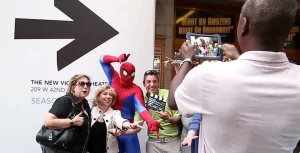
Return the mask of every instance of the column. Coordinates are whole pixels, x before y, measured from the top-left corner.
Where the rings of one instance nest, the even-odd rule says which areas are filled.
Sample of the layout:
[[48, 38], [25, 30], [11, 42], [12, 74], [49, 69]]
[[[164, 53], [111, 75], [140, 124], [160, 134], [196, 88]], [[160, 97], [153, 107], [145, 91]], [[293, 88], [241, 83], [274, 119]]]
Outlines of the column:
[[[156, 9], [155, 28], [155, 34], [158, 35], [163, 36], [166, 38], [165, 43], [165, 56], [168, 57], [172, 58], [173, 56], [173, 37], [174, 29], [173, 31], [174, 23], [174, 0], [156, 0]], [[172, 78], [171, 79], [172, 73], [172, 69], [171, 65], [167, 65], [169, 67], [165, 68], [164, 79], [164, 88], [168, 89]]]

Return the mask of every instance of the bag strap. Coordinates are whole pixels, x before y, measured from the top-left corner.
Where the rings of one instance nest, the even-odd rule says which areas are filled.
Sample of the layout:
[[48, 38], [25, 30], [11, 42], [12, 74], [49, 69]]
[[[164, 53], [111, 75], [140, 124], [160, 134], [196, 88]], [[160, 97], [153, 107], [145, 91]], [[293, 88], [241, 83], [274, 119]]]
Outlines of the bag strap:
[[[80, 103], [80, 101], [76, 102], [73, 97], [69, 96], [70, 95], [65, 95], [65, 97], [67, 97], [71, 99], [72, 101], [72, 109], [68, 116], [68, 118], [72, 119], [72, 118], [76, 116], [75, 111], [76, 113], [76, 105]], [[80, 107], [81, 111], [85, 111], [87, 110], [83, 110], [85, 109], [81, 107], [83, 106]], [[89, 115], [88, 111], [87, 113], [86, 111], [87, 115]]]
[[76, 113], [76, 104], [79, 102], [75, 102], [73, 98], [71, 96], [67, 95], [63, 96], [66, 97], [67, 97], [71, 99], [72, 101], [72, 109], [68, 116], [67, 117], [67, 118], [72, 119], [76, 116], [75, 111]]

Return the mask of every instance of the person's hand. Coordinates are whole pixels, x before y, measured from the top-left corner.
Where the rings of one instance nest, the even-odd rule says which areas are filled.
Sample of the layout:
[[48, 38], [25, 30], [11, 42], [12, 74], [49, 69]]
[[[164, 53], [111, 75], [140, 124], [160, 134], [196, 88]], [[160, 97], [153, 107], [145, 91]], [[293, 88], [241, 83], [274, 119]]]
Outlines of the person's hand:
[[81, 118], [82, 112], [81, 112], [75, 116], [71, 121], [72, 121], [74, 126], [82, 126], [83, 122], [84, 122], [84, 118], [82, 116]]
[[180, 64], [174, 60], [168, 57], [166, 57], [167, 60], [163, 62], [165, 67], [167, 67], [167, 63], [168, 65], [169, 63], [173, 66], [174, 66], [176, 73], [177, 73], [180, 67]]
[[172, 59], [168, 57], [164, 57], [168, 60], [166, 60], [163, 62], [165, 67], [167, 67], [167, 63], [168, 65], [169, 63], [174, 66], [179, 65], [179, 63]]
[[163, 129], [159, 122], [153, 119], [148, 110], [144, 110], [146, 111], [143, 111], [139, 113], [143, 120], [146, 121], [146, 122], [148, 126], [148, 130], [150, 134], [154, 132], [155, 131], [157, 132], [157, 136], [159, 139], [160, 132], [159, 134], [159, 129], [163, 130]]
[[128, 59], [130, 55], [131, 54], [127, 54], [127, 56], [124, 52], [124, 54], [121, 54], [118, 59], [120, 63], [126, 62]]
[[199, 138], [197, 137], [199, 136], [195, 136], [195, 132], [193, 131], [189, 131], [187, 137], [186, 136], [181, 144], [181, 146], [186, 146], [190, 147], [192, 142], [192, 140]]
[[196, 50], [194, 46], [193, 46], [189, 40], [186, 40], [182, 45], [180, 49], [179, 50], [181, 59], [183, 60], [189, 58], [193, 60], [195, 58]]
[[160, 123], [153, 119], [146, 121], [148, 126], [148, 129], [150, 134], [155, 131], [156, 131], [157, 135], [157, 138], [161, 137], [160, 136], [160, 134], [159, 129], [163, 130], [162, 125], [161, 127]]
[[217, 46], [222, 50], [223, 50], [227, 58], [229, 58], [231, 60], [236, 60], [240, 55], [238, 50], [234, 45], [228, 44], [224, 44]]
[[167, 113], [168, 112], [161, 112], [163, 111], [159, 112], [158, 111], [155, 113], [159, 113], [157, 114], [159, 115], [161, 119], [165, 120], [169, 120], [170, 117], [169, 116]]
[[124, 122], [122, 126], [124, 127], [122, 128], [129, 129], [137, 129], [138, 128], [145, 129], [139, 124], [143, 123], [143, 120], [140, 121], [132, 123], [128, 122]]
[[117, 129], [108, 129], [108, 133], [116, 137], [122, 135], [122, 131], [116, 128]]

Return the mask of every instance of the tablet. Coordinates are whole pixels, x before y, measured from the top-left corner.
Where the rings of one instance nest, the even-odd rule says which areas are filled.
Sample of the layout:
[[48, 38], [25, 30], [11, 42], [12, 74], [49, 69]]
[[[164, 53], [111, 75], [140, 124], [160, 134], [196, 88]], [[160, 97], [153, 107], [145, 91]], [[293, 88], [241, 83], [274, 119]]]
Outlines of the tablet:
[[[190, 41], [192, 45], [194, 45], [196, 49], [196, 53], [195, 58], [198, 59], [218, 60], [221, 61], [223, 60], [223, 51], [221, 51], [218, 47], [218, 45], [221, 45], [221, 36], [218, 34], [209, 35], [201, 34], [197, 34], [188, 32], [186, 35], [186, 39]], [[177, 56], [179, 56], [178, 53]]]

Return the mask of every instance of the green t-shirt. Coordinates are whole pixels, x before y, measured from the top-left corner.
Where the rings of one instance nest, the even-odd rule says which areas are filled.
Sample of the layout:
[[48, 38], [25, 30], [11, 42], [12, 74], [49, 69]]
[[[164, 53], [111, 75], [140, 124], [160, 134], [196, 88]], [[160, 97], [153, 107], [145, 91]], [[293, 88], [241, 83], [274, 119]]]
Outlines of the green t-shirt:
[[[151, 115], [153, 118], [154, 119], [160, 123], [160, 124], [164, 129], [165, 130], [160, 130], [160, 138], [164, 138], [168, 137], [177, 136], [179, 135], [179, 127], [178, 125], [174, 125], [170, 123], [167, 123], [162, 119], [160, 117], [155, 111], [149, 109], [149, 111]], [[180, 116], [180, 114], [178, 110], [176, 111], [170, 109], [168, 105], [166, 105], [165, 109], [165, 113], [166, 111], [170, 117], [176, 116]], [[159, 96], [162, 97], [167, 100], [168, 96], [169, 90], [163, 89], [159, 89]], [[139, 114], [136, 111], [134, 119], [136, 123], [136, 121], [138, 121], [142, 120]], [[153, 134], [148, 133], [148, 136], [151, 138], [157, 138], [157, 136], [156, 132], [151, 133]], [[145, 101], [146, 104], [147, 102], [147, 97], [144, 97]]]

